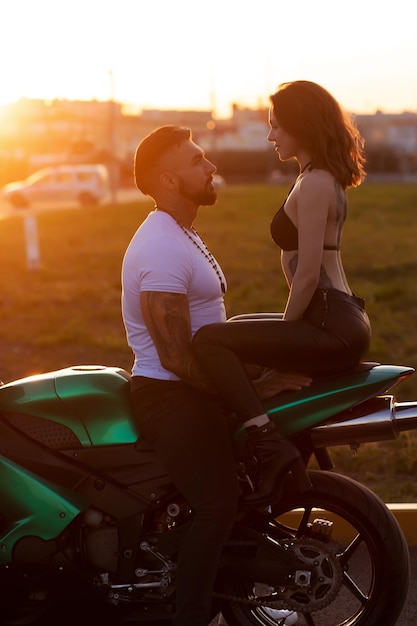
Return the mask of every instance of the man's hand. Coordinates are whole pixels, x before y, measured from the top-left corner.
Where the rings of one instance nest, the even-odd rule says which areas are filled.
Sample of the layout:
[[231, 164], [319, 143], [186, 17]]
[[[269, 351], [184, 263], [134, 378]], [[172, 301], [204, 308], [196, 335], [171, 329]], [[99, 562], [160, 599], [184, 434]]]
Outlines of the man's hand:
[[302, 373], [288, 372], [283, 372], [268, 368], [264, 368], [260, 376], [252, 381], [258, 394], [261, 399], [266, 399], [274, 396], [285, 390], [299, 390], [310, 385], [312, 381], [312, 378]]

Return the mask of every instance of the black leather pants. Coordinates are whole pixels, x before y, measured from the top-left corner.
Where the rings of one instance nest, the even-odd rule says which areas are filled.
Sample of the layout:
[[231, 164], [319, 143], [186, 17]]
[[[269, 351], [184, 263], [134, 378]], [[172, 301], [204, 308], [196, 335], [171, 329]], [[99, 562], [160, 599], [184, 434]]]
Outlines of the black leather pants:
[[359, 362], [369, 348], [371, 335], [370, 323], [364, 308], [364, 300], [334, 289], [316, 291], [302, 319], [289, 321], [263, 315], [260, 319], [254, 319], [249, 316], [238, 316], [225, 323], [211, 324], [203, 327], [194, 335], [193, 350], [200, 364], [216, 387], [229, 409], [243, 422], [265, 411], [241, 363], [256, 364], [281, 370], [303, 373], [316, 377], [347, 371]]

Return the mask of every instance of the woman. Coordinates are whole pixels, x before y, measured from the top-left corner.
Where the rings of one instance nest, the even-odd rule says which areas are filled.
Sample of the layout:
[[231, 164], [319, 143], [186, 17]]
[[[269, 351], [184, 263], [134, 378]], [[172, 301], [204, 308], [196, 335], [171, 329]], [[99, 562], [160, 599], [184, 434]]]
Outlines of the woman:
[[266, 503], [284, 476], [299, 460], [298, 450], [281, 437], [265, 412], [258, 392], [263, 378], [252, 384], [243, 363], [252, 363], [268, 368], [264, 374], [266, 388], [273, 377], [271, 369], [301, 372], [314, 378], [348, 370], [358, 363], [369, 348], [371, 331], [363, 300], [352, 294], [342, 265], [340, 246], [347, 209], [346, 189], [360, 185], [364, 177], [363, 141], [352, 122], [329, 92], [317, 84], [306, 81], [282, 83], [271, 98], [269, 141], [274, 142], [276, 151], [281, 161], [296, 160], [301, 170], [283, 205], [272, 219], [271, 234], [274, 241], [281, 249], [281, 265], [290, 290], [283, 317], [239, 316], [226, 323], [212, 324], [201, 328], [194, 337], [193, 346], [198, 360], [228, 405], [241, 419], [253, 444], [261, 469], [260, 479], [254, 494], [247, 498], [248, 502]]

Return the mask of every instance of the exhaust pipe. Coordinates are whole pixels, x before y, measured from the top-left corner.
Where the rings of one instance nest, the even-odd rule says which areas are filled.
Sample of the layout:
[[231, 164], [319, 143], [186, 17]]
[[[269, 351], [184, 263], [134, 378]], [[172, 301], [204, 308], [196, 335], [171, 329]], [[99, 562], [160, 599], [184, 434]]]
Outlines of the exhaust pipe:
[[417, 402], [413, 401], [408, 402], [394, 402], [394, 424], [396, 429], [398, 433], [411, 430], [417, 429]]
[[370, 399], [351, 409], [338, 414], [337, 419], [320, 426], [314, 427], [311, 431], [312, 442], [317, 447], [329, 447], [337, 445], [350, 445], [354, 446], [362, 443], [392, 440], [396, 439], [401, 432], [417, 429], [417, 402], [396, 402], [394, 396], [387, 395]]

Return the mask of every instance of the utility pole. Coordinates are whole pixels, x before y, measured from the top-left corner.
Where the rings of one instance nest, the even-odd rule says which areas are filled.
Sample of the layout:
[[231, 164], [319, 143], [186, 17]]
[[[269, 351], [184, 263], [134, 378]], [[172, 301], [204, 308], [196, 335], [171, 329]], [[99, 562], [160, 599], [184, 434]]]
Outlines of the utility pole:
[[27, 268], [32, 270], [41, 268], [41, 260], [39, 242], [37, 223], [36, 217], [30, 209], [24, 216], [24, 227], [26, 250], [26, 254]]

